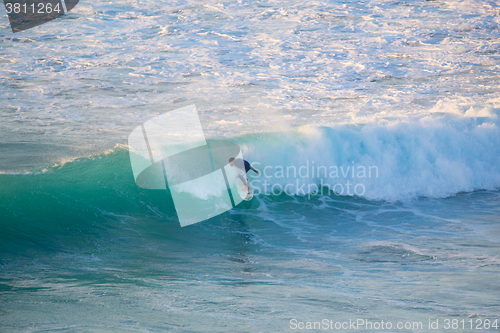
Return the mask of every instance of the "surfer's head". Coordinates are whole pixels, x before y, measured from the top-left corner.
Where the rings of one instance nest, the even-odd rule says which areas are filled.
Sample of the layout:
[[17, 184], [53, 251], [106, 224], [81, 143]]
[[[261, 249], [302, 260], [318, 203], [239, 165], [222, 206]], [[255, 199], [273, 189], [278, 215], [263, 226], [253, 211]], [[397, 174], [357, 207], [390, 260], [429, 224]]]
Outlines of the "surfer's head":
[[229, 159], [229, 163], [232, 167], [233, 165], [234, 158], [232, 157], [230, 158]]

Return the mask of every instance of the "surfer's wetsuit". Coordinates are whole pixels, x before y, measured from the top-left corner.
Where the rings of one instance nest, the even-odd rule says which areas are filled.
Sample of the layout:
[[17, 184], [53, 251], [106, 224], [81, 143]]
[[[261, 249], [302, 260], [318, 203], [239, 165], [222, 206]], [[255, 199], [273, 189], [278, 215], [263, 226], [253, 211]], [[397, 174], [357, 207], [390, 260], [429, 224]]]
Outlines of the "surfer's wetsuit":
[[244, 160], [244, 165], [246, 173], [248, 173], [249, 170], [253, 169], [248, 161]]

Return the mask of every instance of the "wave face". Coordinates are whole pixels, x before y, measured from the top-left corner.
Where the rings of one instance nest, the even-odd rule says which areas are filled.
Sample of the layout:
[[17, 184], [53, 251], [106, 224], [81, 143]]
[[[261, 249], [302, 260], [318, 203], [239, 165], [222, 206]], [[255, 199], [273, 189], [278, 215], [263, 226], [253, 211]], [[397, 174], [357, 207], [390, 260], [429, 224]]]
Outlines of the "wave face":
[[[304, 127], [294, 131], [243, 136], [232, 140], [241, 145], [245, 156], [260, 172], [259, 177], [249, 172], [255, 192], [259, 195], [254, 204], [264, 199], [278, 202], [284, 198], [278, 191], [285, 188], [293, 196], [320, 199], [319, 194], [328, 195], [328, 186], [336, 191], [328, 196], [335, 197], [341, 194], [339, 184], [351, 183], [350, 191], [345, 187], [343, 197], [347, 200], [359, 198], [375, 201], [410, 201], [420, 197], [439, 198], [477, 190], [494, 190], [500, 188], [500, 134], [497, 121], [487, 118], [443, 119], [439, 121], [423, 119], [417, 123], [397, 123], [387, 126], [366, 125], [362, 126]], [[3, 249], [22, 252], [26, 242], [48, 250], [68, 246], [94, 247], [91, 236], [116, 227], [117, 216], [132, 220], [144, 217], [149, 217], [174, 224], [178, 223], [172, 200], [168, 191], [147, 190], [136, 187], [130, 166], [128, 151], [126, 147], [117, 147], [109, 152], [55, 165], [26, 174], [0, 174], [2, 189], [0, 193], [1, 241]]]
[[168, 204], [170, 199], [167, 192], [142, 190], [135, 185], [128, 158], [128, 151], [123, 148], [118, 148], [106, 154], [77, 159], [63, 164], [56, 164], [40, 171], [27, 174], [0, 174], [1, 189], [0, 194], [0, 239], [1, 249], [13, 253], [26, 253], [27, 249], [36, 248], [37, 250], [60, 251], [69, 248], [96, 250], [95, 238], [105, 237], [109, 230], [117, 227], [116, 222], [119, 217], [133, 220], [142, 216], [158, 217], [164, 220], [174, 219], [175, 213], [173, 206]]

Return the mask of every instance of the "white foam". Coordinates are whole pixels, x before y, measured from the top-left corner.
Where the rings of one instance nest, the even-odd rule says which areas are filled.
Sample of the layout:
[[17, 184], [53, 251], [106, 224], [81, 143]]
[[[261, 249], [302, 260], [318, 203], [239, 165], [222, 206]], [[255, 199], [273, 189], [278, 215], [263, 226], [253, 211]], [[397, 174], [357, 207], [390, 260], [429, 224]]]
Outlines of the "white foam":
[[[500, 188], [500, 133], [496, 119], [489, 119], [486, 123], [480, 118], [472, 119], [465, 117], [460, 119], [428, 118], [413, 122], [397, 122], [385, 126], [369, 125], [354, 127], [340, 125], [330, 128], [310, 126], [278, 136], [271, 137], [261, 142], [244, 146], [244, 153], [262, 173], [253, 179], [254, 188], [258, 188], [267, 194], [271, 194], [273, 185], [276, 194], [287, 185], [290, 193], [297, 194], [306, 194], [314, 192], [318, 189], [310, 184], [324, 184], [332, 187], [336, 184], [344, 184], [344, 195], [354, 195], [354, 185], [359, 184], [357, 195], [371, 200], [406, 201], [421, 197], [447, 197], [458, 193], [484, 189], [493, 190]], [[351, 193], [347, 193], [347, 182], [351, 183]], [[269, 183], [266, 192], [263, 185], [264, 180]], [[324, 169], [318, 170], [319, 166], [326, 167], [326, 175]], [[302, 186], [302, 192], [295, 191]], [[361, 187], [366, 190], [361, 194]]]

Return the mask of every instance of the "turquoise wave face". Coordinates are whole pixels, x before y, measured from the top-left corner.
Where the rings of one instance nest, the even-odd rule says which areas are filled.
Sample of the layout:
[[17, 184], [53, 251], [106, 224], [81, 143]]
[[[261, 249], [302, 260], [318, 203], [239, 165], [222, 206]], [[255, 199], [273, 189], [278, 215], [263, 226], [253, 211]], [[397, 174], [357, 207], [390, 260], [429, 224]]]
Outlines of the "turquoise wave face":
[[[61, 165], [57, 164], [26, 174], [1, 174], [0, 211], [0, 250], [2, 264], [9, 261], [9, 254], [29, 258], [35, 254], [46, 253], [94, 253], [107, 244], [115, 242], [123, 237], [128, 238], [130, 233], [135, 237], [142, 232], [146, 238], [153, 239], [158, 236], [156, 229], [161, 229], [160, 234], [162, 240], [180, 248], [191, 245], [191, 238], [197, 238], [201, 228], [194, 226], [185, 230], [181, 230], [174, 205], [169, 190], [149, 190], [140, 188], [135, 184], [130, 162], [128, 150], [124, 148], [117, 148], [110, 153], [78, 159]], [[211, 219], [209, 223], [222, 224], [231, 213], [226, 213]], [[244, 203], [238, 209], [258, 206], [258, 202]]]
[[119, 215], [134, 218], [142, 216], [156, 216], [166, 222], [175, 220], [175, 212], [167, 191], [148, 191], [140, 189], [135, 185], [128, 161], [128, 150], [118, 149], [109, 154], [79, 159], [61, 166], [53, 166], [44, 172], [22, 175], [0, 175], [1, 190], [0, 194], [1, 238], [0, 245], [2, 250], [21, 253], [26, 251], [26, 246], [30, 244], [48, 250], [60, 249], [66, 247], [72, 247], [96, 249], [91, 240], [92, 236], [114, 227]]

